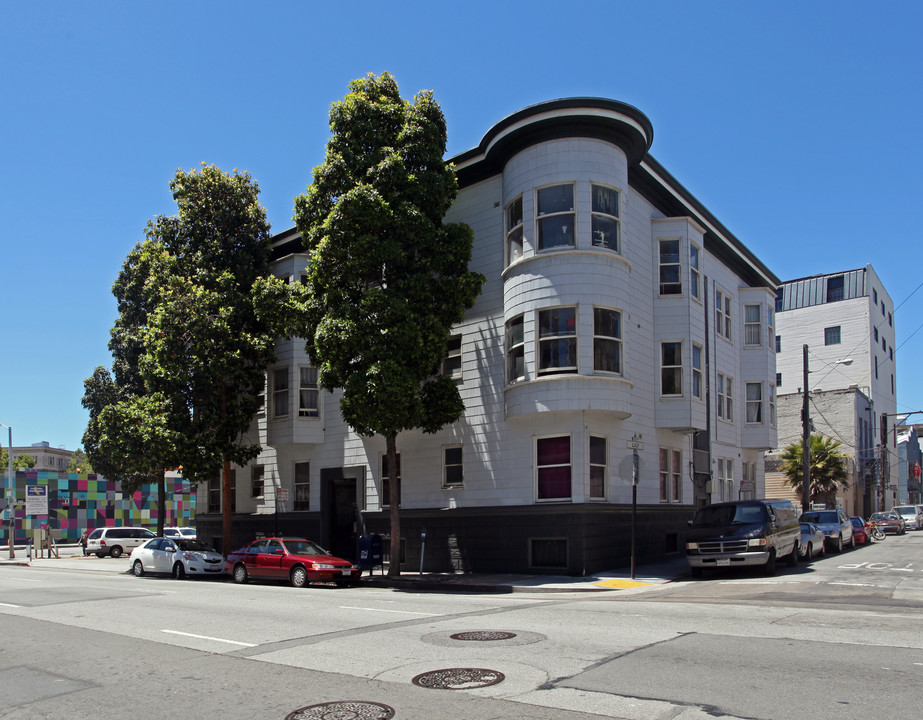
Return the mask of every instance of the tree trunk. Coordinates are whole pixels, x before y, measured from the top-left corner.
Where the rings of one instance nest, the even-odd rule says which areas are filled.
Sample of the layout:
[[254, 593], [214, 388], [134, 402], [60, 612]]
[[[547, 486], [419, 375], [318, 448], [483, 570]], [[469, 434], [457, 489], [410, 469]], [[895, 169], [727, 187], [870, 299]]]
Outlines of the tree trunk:
[[390, 556], [388, 572], [389, 577], [399, 576], [401, 572], [400, 550], [401, 546], [400, 509], [401, 489], [397, 469], [396, 435], [387, 435], [386, 440], [386, 449], [388, 469], [390, 516]]

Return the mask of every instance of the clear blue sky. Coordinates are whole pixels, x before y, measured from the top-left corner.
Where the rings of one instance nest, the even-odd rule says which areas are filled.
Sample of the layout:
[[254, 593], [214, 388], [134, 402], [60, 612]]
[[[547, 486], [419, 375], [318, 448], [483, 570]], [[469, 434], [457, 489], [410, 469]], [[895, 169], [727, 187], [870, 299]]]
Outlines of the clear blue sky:
[[651, 119], [654, 129], [653, 155], [783, 280], [873, 265], [896, 304], [898, 411], [923, 410], [923, 384], [916, 366], [923, 348], [919, 258], [923, 144], [920, 34], [923, 6], [919, 1], [635, 2], [367, 2], [178, 2], [173, 0], [84, 2], [0, 2], [0, 227], [3, 299], [0, 354], [0, 422], [13, 427], [14, 446], [43, 441], [70, 449], [79, 447], [87, 416], [80, 404], [84, 378], [110, 361], [107, 344], [116, 309], [110, 288], [128, 251], [141, 239], [147, 219], [176, 212], [167, 185], [176, 169], [192, 170], [202, 161], [254, 175], [275, 233], [291, 227], [292, 203], [324, 156], [329, 104], [346, 94], [349, 81], [371, 72], [392, 71], [405, 97], [432, 88], [447, 117], [450, 155], [472, 148], [496, 121], [527, 105], [563, 96], [602, 96], [633, 104]]

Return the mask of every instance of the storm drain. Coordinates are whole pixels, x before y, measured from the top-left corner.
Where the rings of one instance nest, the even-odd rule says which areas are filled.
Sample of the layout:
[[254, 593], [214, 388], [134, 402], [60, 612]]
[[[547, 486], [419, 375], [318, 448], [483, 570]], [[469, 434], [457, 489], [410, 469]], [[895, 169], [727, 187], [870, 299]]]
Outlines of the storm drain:
[[285, 720], [388, 720], [394, 717], [394, 709], [386, 705], [365, 701], [336, 701], [308, 706], [294, 711], [286, 716]]
[[427, 672], [416, 676], [411, 680], [415, 685], [426, 688], [455, 690], [483, 688], [497, 684], [503, 681], [505, 677], [502, 672], [481, 668], [451, 668]]
[[516, 637], [516, 633], [501, 631], [470, 631], [457, 633], [450, 636], [451, 639], [466, 641], [494, 641], [511, 639]]

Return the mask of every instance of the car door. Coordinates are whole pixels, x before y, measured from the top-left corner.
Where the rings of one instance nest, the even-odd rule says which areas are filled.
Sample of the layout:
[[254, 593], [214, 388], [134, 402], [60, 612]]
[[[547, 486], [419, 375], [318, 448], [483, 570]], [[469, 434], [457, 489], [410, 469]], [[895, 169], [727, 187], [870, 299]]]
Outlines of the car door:
[[164, 538], [159, 545], [157, 550], [154, 550], [153, 554], [155, 557], [156, 572], [168, 573], [172, 572], [172, 567], [175, 556], [176, 547], [174, 542], [169, 538]]
[[265, 577], [262, 573], [262, 569], [259, 562], [260, 554], [265, 552], [267, 540], [258, 540], [247, 547], [243, 559], [244, 564], [247, 570], [248, 575], [255, 578]]
[[285, 551], [280, 541], [275, 539], [268, 541], [258, 556], [258, 564], [261, 576], [267, 578], [278, 579], [287, 577], [287, 568], [282, 567], [285, 556]]

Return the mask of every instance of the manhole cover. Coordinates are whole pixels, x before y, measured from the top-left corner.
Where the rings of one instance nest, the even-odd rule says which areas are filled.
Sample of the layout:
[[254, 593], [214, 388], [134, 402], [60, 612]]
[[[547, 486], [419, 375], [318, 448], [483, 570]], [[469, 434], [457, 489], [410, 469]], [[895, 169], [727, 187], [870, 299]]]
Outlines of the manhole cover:
[[487, 687], [502, 682], [505, 678], [502, 672], [479, 668], [449, 668], [420, 674], [411, 680], [414, 684], [424, 688], [447, 689], [470, 689]]
[[285, 720], [388, 720], [394, 716], [394, 709], [386, 705], [364, 701], [337, 701], [308, 706], [294, 711], [286, 716]]
[[515, 633], [503, 631], [470, 631], [458, 633], [451, 635], [451, 639], [466, 641], [492, 641], [512, 639], [516, 637]]

